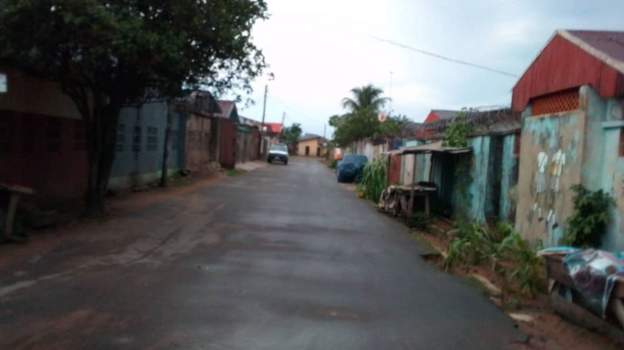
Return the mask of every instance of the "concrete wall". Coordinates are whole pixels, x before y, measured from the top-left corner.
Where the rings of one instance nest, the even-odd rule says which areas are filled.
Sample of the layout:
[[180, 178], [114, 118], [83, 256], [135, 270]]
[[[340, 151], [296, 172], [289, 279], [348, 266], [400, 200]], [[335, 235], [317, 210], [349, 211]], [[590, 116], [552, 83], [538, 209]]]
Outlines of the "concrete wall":
[[[319, 157], [325, 157], [325, 150], [318, 139], [312, 139], [314, 140], [299, 141], [297, 144], [297, 155], [302, 156], [306, 156], [305, 149], [306, 151], [306, 147], [309, 147], [310, 153], [308, 156], [312, 157], [316, 157], [318, 153]], [[355, 149], [353, 153], [358, 154], [365, 154], [370, 162], [373, 158], [373, 152], [367, 152], [370, 153], [370, 157], [362, 152], [362, 146], [367, 149], [372, 149], [370, 144], [371, 147], [365, 146], [368, 143], [363, 143], [358, 145]]]
[[515, 212], [517, 200], [517, 193], [518, 165], [518, 158], [516, 154], [516, 144], [518, 136], [515, 134], [511, 134], [503, 137], [502, 142], [502, 155], [500, 173], [500, 190], [498, 216], [501, 221], [513, 222], [515, 218]]
[[210, 167], [210, 162], [213, 161], [214, 154], [211, 150], [217, 143], [212, 140], [214, 136], [213, 128], [215, 127], [213, 118], [209, 118], [193, 114], [188, 114], [186, 121], [186, 127], [184, 145], [184, 167], [194, 173], [202, 173], [207, 171]]
[[388, 151], [389, 149], [388, 145], [384, 143], [382, 144], [374, 144], [369, 140], [358, 141], [353, 143], [349, 148], [351, 153], [365, 155], [370, 162], [382, 156], [383, 153]]
[[[157, 180], [161, 177], [164, 148], [164, 143], [167, 121], [167, 102], [154, 102], [145, 104], [140, 107], [127, 107], [122, 109], [118, 126], [116, 152], [108, 188], [115, 190], [125, 189], [142, 186]], [[172, 121], [168, 161], [168, 170], [173, 171], [182, 168], [184, 132], [184, 125], [186, 118], [176, 113], [172, 116]]]
[[467, 219], [479, 222], [485, 222], [487, 218], [492, 211], [493, 203], [492, 193], [490, 186], [494, 179], [492, 172], [490, 145], [491, 138], [488, 136], [481, 136], [479, 137], [471, 138], [469, 145], [472, 149], [472, 154], [460, 155], [456, 156], [455, 169], [455, 175], [456, 180], [454, 184], [453, 207], [454, 216], [458, 218]]
[[592, 89], [587, 86], [582, 89], [588, 116], [587, 129], [587, 141], [582, 176], [584, 185], [591, 190], [602, 190], [610, 194], [616, 201], [616, 205], [610, 210], [610, 222], [602, 242], [605, 250], [620, 251], [624, 250], [624, 235], [622, 221], [624, 214], [624, 157], [619, 156], [619, 147], [621, 134], [624, 129], [624, 116], [622, 111], [624, 106], [624, 99], [603, 99]]
[[532, 240], [541, 240], [547, 246], [556, 245], [563, 235], [566, 220], [573, 213], [572, 192], [569, 187], [580, 183], [583, 164], [585, 136], [586, 114], [584, 108], [577, 110], [550, 115], [532, 116], [530, 106], [523, 114], [518, 189], [518, 204], [516, 214], [516, 229], [526, 238]]
[[[299, 156], [303, 156], [316, 157], [316, 150], [321, 147], [320, 146], [318, 140], [314, 139], [314, 140], [299, 141], [297, 144], [297, 155]], [[306, 147], [308, 147], [308, 154], [306, 154]]]
[[458, 155], [454, 156], [454, 166], [447, 171], [453, 171], [453, 214], [456, 218], [482, 222], [489, 220], [513, 222], [513, 218], [509, 216], [515, 212], [516, 201], [514, 196], [517, 179], [517, 157], [514, 153], [515, 137], [514, 133], [506, 135], [488, 135], [471, 138], [469, 144], [472, 150], [472, 154]]

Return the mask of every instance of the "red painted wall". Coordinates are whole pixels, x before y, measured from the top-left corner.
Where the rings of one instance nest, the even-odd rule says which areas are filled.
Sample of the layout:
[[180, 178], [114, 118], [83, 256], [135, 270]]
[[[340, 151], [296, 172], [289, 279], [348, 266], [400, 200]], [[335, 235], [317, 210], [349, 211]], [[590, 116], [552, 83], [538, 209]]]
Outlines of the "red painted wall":
[[558, 34], [546, 47], [516, 84], [513, 90], [512, 105], [513, 111], [520, 112], [526, 108], [531, 98], [588, 84], [598, 91], [602, 97], [613, 97], [624, 93], [624, 76], [617, 71]]
[[236, 159], [237, 137], [237, 129], [235, 124], [230, 120], [224, 119], [219, 119], [220, 158], [220, 163], [223, 168], [227, 168], [229, 169], [234, 168]]
[[390, 156], [390, 164], [388, 172], [388, 176], [389, 184], [392, 185], [398, 184], [400, 183], [401, 175], [401, 155], [399, 154], [394, 154]]
[[429, 114], [426, 118], [424, 122], [425, 123], [432, 123], [440, 120], [439, 116], [434, 112], [433, 111], [429, 113]]
[[79, 120], [7, 111], [0, 111], [0, 135], [5, 130], [9, 130], [8, 137], [0, 136], [0, 182], [15, 184], [32, 188], [36, 191], [37, 199], [46, 202], [53, 202], [70, 199], [81, 199], [86, 189], [87, 177], [87, 157], [84, 130]]

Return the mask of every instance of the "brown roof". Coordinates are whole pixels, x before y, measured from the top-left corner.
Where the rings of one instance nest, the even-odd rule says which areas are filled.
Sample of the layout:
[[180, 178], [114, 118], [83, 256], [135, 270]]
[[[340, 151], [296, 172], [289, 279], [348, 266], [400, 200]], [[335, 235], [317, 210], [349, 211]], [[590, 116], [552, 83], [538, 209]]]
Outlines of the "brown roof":
[[442, 120], [452, 119], [458, 116], [461, 112], [462, 111], [434, 109], [436, 110], [431, 110], [432, 113], [434, 113]]
[[578, 30], [558, 31], [562, 36], [576, 44], [594, 56], [600, 59], [614, 68], [624, 73], [624, 32], [620, 31], [600, 31]]
[[443, 146], [443, 141], [437, 141], [432, 143], [420, 145], [419, 146], [407, 147], [401, 149], [401, 153], [404, 154], [432, 153], [443, 153], [456, 154], [467, 153], [471, 152], [471, 147], [453, 147]]
[[228, 119], [235, 107], [235, 103], [233, 101], [219, 100], [218, 103], [220, 108], [222, 112], [222, 116]]
[[176, 100], [177, 106], [178, 109], [184, 111], [193, 113], [207, 117], [211, 117], [220, 114], [221, 110], [213, 95], [206, 91], [196, 90], [183, 97]]
[[[471, 136], [492, 135], [501, 135], [519, 132], [521, 127], [520, 114], [513, 112], [508, 108], [503, 108], [484, 111], [467, 110], [462, 113], [466, 120], [472, 129]], [[413, 131], [413, 135], [418, 139], [439, 139], [443, 138], [446, 128], [453, 123], [457, 119], [442, 119], [435, 122], [420, 125]]]

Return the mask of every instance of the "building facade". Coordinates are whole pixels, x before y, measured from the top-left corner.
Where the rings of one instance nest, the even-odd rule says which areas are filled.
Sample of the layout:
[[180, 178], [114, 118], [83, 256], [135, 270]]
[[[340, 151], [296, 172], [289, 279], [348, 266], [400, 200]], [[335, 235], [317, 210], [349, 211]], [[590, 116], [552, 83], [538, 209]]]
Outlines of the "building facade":
[[516, 228], [525, 238], [535, 241], [541, 241], [548, 246], [559, 244], [567, 228], [567, 220], [574, 214], [572, 186], [581, 185], [592, 191], [602, 190], [610, 194], [616, 201], [609, 214], [610, 220], [602, 248], [609, 250], [624, 250], [624, 236], [622, 222], [624, 211], [624, 115], [624, 47], [616, 44], [624, 42], [624, 32], [558, 31], [513, 88], [513, 108], [522, 112], [523, 120], [518, 189], [519, 198], [516, 219]]

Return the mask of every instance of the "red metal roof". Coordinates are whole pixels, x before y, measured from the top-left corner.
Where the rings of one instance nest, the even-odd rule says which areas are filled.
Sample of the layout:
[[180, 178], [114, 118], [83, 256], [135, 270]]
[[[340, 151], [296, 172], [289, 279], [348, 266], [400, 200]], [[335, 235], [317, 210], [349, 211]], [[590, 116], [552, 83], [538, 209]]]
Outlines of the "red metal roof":
[[[574, 38], [578, 39], [578, 44], [592, 54], [601, 59], [621, 72], [624, 73], [624, 32], [608, 31], [592, 31], [571, 30], [564, 32], [571, 36], [570, 39], [574, 42]], [[596, 52], [591, 52], [593, 48]]]
[[568, 31], [562, 30], [557, 32], [521, 77], [513, 88], [512, 107], [514, 111], [520, 112], [526, 108], [532, 98], [585, 85], [590, 85], [604, 97], [611, 97], [624, 95], [624, 32], [592, 31]]
[[435, 122], [441, 120], [448, 120], [457, 117], [460, 112], [461, 111], [447, 110], [431, 110], [429, 114], [426, 118], [424, 122], [425, 123], [430, 123]]
[[283, 124], [279, 123], [265, 123], [265, 125], [267, 129], [268, 132], [274, 134], [279, 134], [281, 133], [283, 128]]

